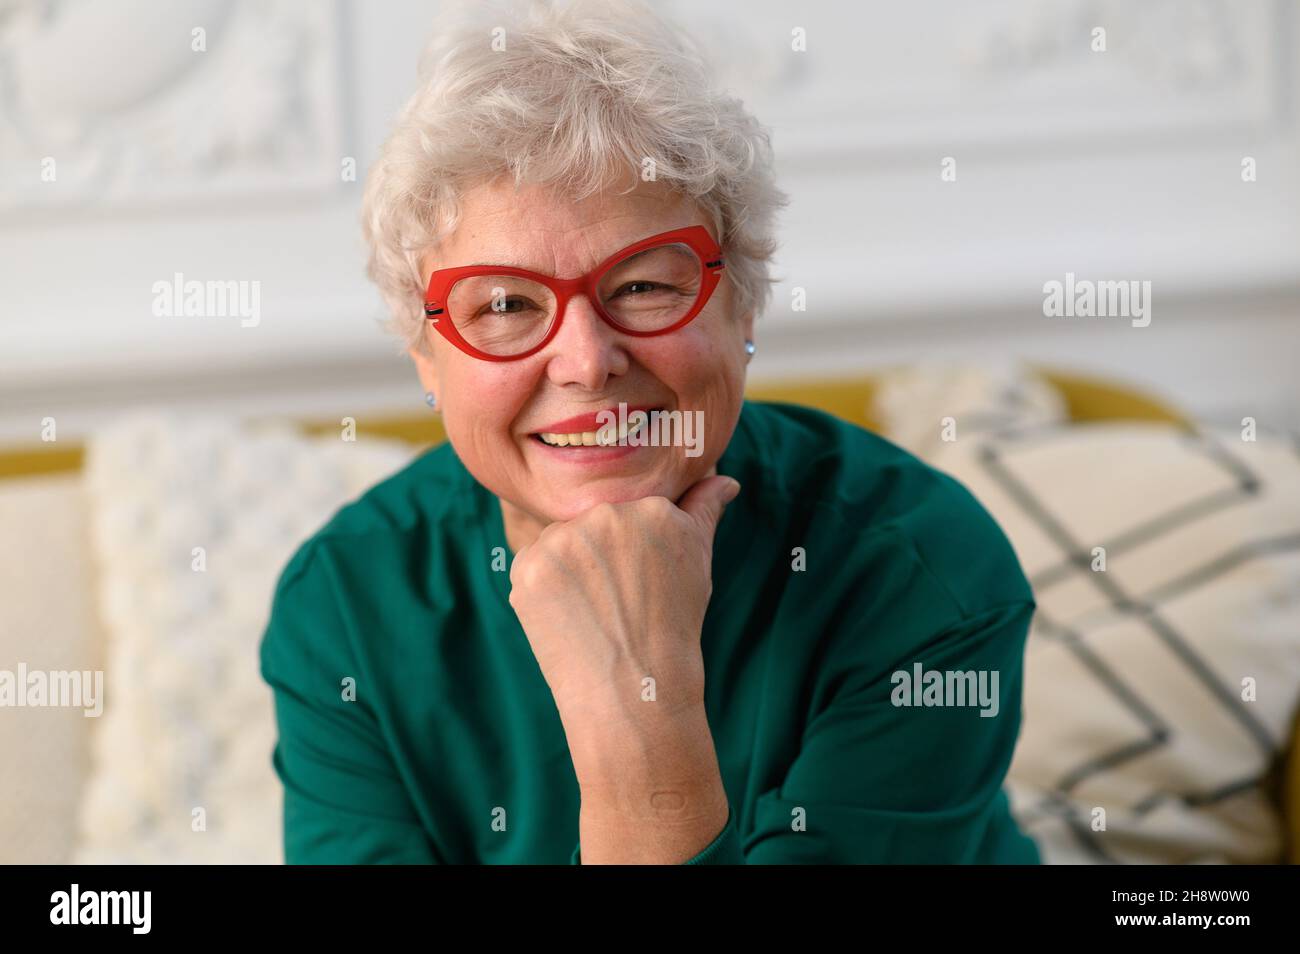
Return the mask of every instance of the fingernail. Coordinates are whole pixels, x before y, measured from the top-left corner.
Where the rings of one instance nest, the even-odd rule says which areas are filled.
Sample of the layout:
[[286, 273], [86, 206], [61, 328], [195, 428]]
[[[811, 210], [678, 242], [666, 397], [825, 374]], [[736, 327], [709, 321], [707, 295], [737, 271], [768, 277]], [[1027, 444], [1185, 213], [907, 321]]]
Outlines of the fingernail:
[[733, 478], [728, 478], [729, 482], [729, 486], [724, 492], [724, 502], [729, 503], [737, 497], [741, 489], [740, 483]]

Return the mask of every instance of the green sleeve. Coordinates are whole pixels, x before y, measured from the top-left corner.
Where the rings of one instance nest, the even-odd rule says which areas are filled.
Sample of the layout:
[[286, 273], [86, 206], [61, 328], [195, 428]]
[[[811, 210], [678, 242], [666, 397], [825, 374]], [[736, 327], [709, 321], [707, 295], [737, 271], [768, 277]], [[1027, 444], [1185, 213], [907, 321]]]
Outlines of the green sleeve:
[[715, 865], [746, 864], [745, 857], [740, 848], [740, 842], [733, 812], [729, 811], [728, 820], [720, 834], [698, 854], [684, 863], [691, 865]]
[[[916, 639], [887, 672], [872, 672], [859, 665], [836, 675], [840, 687], [809, 723], [799, 750], [780, 784], [759, 795], [743, 838], [733, 809], [719, 837], [686, 864], [1039, 864], [1037, 846], [1016, 826], [1002, 785], [1019, 733], [1023, 646], [1035, 604], [1031, 601], [1002, 605], [961, 620], [928, 637]], [[973, 708], [911, 708], [893, 704], [891, 672], [909, 669], [916, 660], [927, 669], [996, 671], [999, 675], [997, 715], [984, 718]], [[581, 863], [576, 849], [571, 862]], [[879, 632], [870, 638], [890, 638]]]
[[926, 669], [998, 672], [998, 714], [986, 718], [973, 708], [943, 707], [920, 708], [895, 705], [889, 673], [870, 674], [859, 669], [846, 674], [836, 694], [807, 727], [800, 750], [780, 785], [759, 795], [745, 840], [748, 864], [1038, 864], [1036, 845], [1017, 828], [1002, 786], [1019, 732], [1023, 647], [1034, 603], [1000, 605], [956, 623], [930, 639], [919, 640], [889, 668], [893, 673], [921, 662]]
[[[278, 734], [271, 761], [283, 787], [284, 859], [287, 864], [427, 864], [439, 861], [383, 742], [377, 721], [365, 698], [375, 685], [360, 669], [349, 644], [350, 626], [338, 611], [328, 553], [306, 548], [295, 555], [280, 578], [260, 649], [261, 673], [273, 691]], [[344, 699], [344, 679], [355, 679], [355, 700]]]

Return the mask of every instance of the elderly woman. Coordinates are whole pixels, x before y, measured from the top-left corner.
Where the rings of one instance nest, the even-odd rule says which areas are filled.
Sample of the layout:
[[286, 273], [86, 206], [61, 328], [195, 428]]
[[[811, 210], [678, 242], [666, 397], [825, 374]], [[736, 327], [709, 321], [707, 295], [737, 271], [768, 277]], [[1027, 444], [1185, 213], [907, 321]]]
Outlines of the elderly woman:
[[1022, 655], [1034, 599], [1001, 530], [962, 487], [880, 438], [813, 409], [743, 400], [746, 370], [769, 289], [775, 213], [782, 204], [766, 133], [737, 100], [718, 93], [697, 50], [645, 6], [604, 2], [535, 7], [512, 22], [441, 26], [423, 78], [368, 178], [363, 219], [375, 278], [449, 439], [340, 511], [298, 551], [281, 575], [262, 649], [262, 673], [275, 692], [279, 736], [273, 763], [284, 786], [285, 855], [289, 863], [688, 863], [1038, 862], [1035, 847], [1013, 822], [1002, 786], [1019, 728]]

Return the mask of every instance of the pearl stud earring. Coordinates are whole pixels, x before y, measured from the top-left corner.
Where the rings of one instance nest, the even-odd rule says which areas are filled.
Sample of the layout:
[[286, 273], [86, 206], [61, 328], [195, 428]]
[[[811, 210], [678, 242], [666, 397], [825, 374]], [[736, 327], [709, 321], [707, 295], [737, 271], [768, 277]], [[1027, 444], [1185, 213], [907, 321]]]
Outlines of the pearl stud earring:
[[756, 351], [756, 346], [752, 340], [746, 339], [745, 344], [745, 350], [748, 356], [752, 358]]

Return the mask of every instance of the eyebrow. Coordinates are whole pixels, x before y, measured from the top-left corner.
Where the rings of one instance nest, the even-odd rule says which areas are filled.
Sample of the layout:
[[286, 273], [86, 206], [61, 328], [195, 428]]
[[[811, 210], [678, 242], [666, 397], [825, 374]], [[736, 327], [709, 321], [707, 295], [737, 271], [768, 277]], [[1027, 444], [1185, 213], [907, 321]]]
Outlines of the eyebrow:
[[[527, 272], [535, 272], [541, 276], [552, 278], [559, 277], [553, 272], [546, 272], [522, 261], [515, 259], [499, 259], [495, 261], [473, 261], [464, 268], [494, 268], [499, 265], [503, 268], [518, 268], [523, 269]], [[607, 260], [637, 243], [641, 239], [633, 239], [632, 242], [616, 248], [601, 259], [602, 262]]]
[[470, 263], [470, 267], [495, 267], [495, 266], [519, 268], [524, 270], [536, 272], [540, 274], [550, 274], [534, 267], [530, 264], [515, 260], [505, 259], [499, 259], [490, 261], [481, 261]]
[[[497, 266], [512, 267], [534, 272], [552, 277], [556, 277], [553, 273], [536, 268], [530, 263], [509, 259], [500, 259], [491, 261], [479, 261], [471, 263], [466, 267], [492, 267]], [[600, 260], [604, 261], [640, 241], [635, 239], [613, 250]]]

